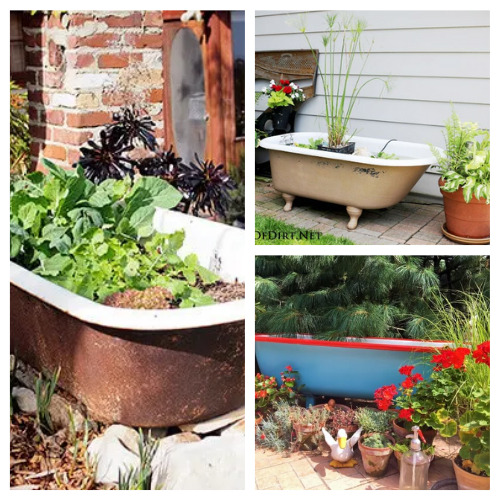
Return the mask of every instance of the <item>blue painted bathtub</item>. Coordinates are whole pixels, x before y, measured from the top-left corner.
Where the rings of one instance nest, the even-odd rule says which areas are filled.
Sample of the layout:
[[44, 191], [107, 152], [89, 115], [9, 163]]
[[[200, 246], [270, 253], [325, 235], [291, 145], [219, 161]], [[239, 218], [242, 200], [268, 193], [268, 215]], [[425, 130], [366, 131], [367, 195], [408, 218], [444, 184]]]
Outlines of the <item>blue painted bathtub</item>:
[[302, 391], [307, 397], [307, 403], [312, 402], [311, 395], [315, 395], [373, 399], [374, 391], [381, 386], [393, 384], [398, 385], [405, 378], [397, 372], [402, 365], [416, 365], [416, 371], [426, 377], [430, 375], [431, 368], [427, 362], [436, 350], [451, 344], [445, 342], [376, 338], [352, 338], [345, 342], [321, 341], [308, 338], [286, 338], [257, 334], [255, 338], [256, 342], [256, 355], [260, 370], [264, 375], [275, 376], [279, 382], [281, 373], [288, 364], [299, 373], [299, 384], [304, 384]]

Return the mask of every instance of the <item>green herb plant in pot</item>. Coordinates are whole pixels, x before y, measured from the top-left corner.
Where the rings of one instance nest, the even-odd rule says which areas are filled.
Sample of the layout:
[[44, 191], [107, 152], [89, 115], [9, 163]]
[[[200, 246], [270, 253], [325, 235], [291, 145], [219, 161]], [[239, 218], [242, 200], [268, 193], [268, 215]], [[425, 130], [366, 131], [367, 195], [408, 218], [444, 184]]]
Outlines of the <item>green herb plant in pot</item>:
[[363, 428], [363, 434], [358, 444], [359, 449], [361, 453], [364, 469], [369, 476], [380, 477], [385, 474], [390, 457], [394, 451], [390, 447], [395, 444], [395, 440], [389, 433], [391, 426], [392, 412], [381, 411], [371, 408], [358, 408], [356, 411], [356, 420], [359, 426]]
[[480, 129], [477, 123], [467, 122], [461, 122], [454, 110], [451, 117], [446, 123], [446, 130], [444, 134], [446, 143], [444, 154], [436, 148], [431, 146], [432, 151], [438, 162], [436, 166], [441, 174], [439, 185], [443, 195], [446, 220], [446, 227], [443, 227], [443, 233], [451, 239], [465, 243], [489, 243], [490, 229], [490, 138], [489, 131]]

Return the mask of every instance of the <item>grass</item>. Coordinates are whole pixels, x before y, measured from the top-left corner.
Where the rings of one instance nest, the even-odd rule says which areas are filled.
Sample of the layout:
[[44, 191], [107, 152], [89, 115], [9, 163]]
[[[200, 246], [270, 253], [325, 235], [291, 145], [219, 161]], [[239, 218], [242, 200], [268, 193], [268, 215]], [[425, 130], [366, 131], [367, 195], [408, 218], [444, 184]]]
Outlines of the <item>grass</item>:
[[[322, 234], [313, 230], [304, 229], [269, 217], [256, 215], [255, 220], [255, 225], [256, 237], [255, 241], [256, 245], [354, 245], [354, 242], [344, 237], [339, 237], [332, 235]], [[257, 232], [266, 234], [266, 237], [271, 232], [277, 233], [286, 234], [287, 239], [274, 237], [274, 239], [260, 238], [257, 237]]]

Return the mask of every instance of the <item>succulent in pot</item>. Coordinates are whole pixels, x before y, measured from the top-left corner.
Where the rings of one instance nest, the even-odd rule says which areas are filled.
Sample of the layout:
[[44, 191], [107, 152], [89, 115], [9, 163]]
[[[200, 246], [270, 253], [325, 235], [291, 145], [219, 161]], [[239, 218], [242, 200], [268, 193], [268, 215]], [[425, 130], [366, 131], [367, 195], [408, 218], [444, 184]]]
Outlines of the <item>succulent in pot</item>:
[[369, 434], [362, 436], [358, 444], [361, 454], [364, 468], [367, 474], [374, 477], [380, 477], [385, 474], [390, 458], [393, 452], [391, 447], [396, 443], [393, 437], [386, 433], [369, 433]]
[[443, 195], [446, 220], [446, 226], [445, 235], [468, 239], [473, 243], [477, 240], [489, 238], [490, 228], [490, 140], [489, 131], [480, 129], [477, 123], [467, 122], [461, 122], [454, 110], [451, 117], [446, 123], [445, 138], [446, 146], [443, 154], [436, 147], [431, 148], [438, 161], [437, 167], [441, 175], [439, 185]]

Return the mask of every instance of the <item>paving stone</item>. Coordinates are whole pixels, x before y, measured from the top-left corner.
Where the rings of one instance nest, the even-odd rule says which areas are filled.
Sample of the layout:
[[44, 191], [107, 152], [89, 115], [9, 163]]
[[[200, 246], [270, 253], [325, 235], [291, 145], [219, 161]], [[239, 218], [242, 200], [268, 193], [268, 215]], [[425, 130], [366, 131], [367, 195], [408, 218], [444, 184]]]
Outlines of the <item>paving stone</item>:
[[406, 244], [409, 245], [431, 245], [435, 244], [433, 242], [422, 239], [416, 238], [417, 237], [413, 237], [407, 241]]
[[291, 490], [305, 490], [304, 486], [298, 477], [294, 472], [289, 472], [291, 473], [286, 473], [278, 476], [278, 480], [280, 485], [282, 489]]

